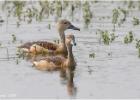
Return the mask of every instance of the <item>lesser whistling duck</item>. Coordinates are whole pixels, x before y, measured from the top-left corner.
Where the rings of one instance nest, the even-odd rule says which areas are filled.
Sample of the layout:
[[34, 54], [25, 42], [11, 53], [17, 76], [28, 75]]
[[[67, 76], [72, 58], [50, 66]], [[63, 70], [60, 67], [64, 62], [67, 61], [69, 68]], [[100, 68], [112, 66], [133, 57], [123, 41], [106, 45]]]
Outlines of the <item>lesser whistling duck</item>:
[[63, 53], [67, 54], [67, 50], [65, 42], [65, 36], [64, 31], [68, 29], [79, 30], [80, 32], [80, 29], [71, 24], [68, 20], [63, 19], [63, 20], [58, 21], [57, 24], [57, 30], [58, 30], [61, 42], [62, 43], [58, 45], [58, 44], [45, 41], [41, 41], [31, 42], [26, 43], [18, 47], [19, 48], [23, 48], [21, 49], [25, 52], [35, 53], [34, 52], [36, 53], [41, 52], [42, 49], [40, 49], [37, 51], [34, 50], [36, 49], [31, 49], [31, 46], [32, 48], [35, 44], [35, 46], [39, 46], [51, 51], [51, 53], [53, 52], [54, 54]]
[[49, 71], [52, 70], [50, 71], [60, 69], [66, 70], [67, 69], [74, 70], [76, 65], [76, 63], [74, 59], [74, 57], [72, 51], [72, 47], [71, 40], [70, 39], [66, 41], [66, 45], [68, 53], [67, 57], [61, 56], [54, 56], [43, 58], [38, 61], [34, 61], [33, 64], [36, 68], [42, 71], [47, 71], [45, 70]]
[[[29, 52], [40, 53], [49, 53], [53, 52], [51, 53], [56, 53], [60, 51], [62, 51], [63, 45], [62, 43], [58, 44], [53, 44], [57, 46], [55, 47], [58, 47], [56, 51], [54, 52], [52, 51], [54, 50], [49, 50], [39, 45], [35, 44], [32, 45], [29, 50], [31, 51]], [[71, 34], [70, 34], [66, 36], [65, 41], [66, 42], [70, 40], [71, 41], [73, 41], [73, 43], [76, 47], [75, 36]]]

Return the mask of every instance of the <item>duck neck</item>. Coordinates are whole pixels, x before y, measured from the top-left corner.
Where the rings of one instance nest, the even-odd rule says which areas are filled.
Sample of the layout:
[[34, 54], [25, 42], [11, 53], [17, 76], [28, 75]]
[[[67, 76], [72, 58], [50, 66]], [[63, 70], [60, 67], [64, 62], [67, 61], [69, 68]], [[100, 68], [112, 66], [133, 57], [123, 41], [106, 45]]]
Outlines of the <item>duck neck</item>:
[[68, 51], [68, 62], [72, 64], [76, 63], [74, 62], [74, 58], [72, 50], [72, 46], [69, 46], [67, 47]]
[[65, 38], [65, 36], [64, 31], [59, 31], [60, 39], [61, 39], [61, 43], [63, 48], [66, 49]]

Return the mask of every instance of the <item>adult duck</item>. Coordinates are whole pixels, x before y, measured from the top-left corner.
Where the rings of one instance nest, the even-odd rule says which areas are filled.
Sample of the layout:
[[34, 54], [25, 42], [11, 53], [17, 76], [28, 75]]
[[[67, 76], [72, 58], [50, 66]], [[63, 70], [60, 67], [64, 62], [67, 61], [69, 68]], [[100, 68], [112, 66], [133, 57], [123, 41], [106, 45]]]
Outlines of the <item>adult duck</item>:
[[62, 20], [61, 20], [57, 22], [57, 30], [58, 30], [61, 42], [59, 45], [55, 43], [52, 43], [47, 41], [43, 41], [29, 42], [22, 45], [17, 48], [23, 48], [21, 49], [25, 52], [32, 53], [38, 53], [42, 52], [41, 49], [37, 51], [36, 52], [34, 48], [30, 48], [34, 46], [32, 45], [37, 45], [35, 46], [34, 47], [39, 46], [44, 48], [48, 50], [48, 53], [50, 53], [50, 52], [55, 54], [59, 54], [62, 53], [66, 54], [68, 53], [67, 50], [65, 42], [65, 36], [64, 31], [68, 29], [79, 30], [80, 32], [80, 29], [71, 24], [70, 21], [64, 19]]
[[[28, 51], [33, 53], [34, 51], [34, 53], [45, 54], [50, 53], [50, 54], [54, 53], [52, 54], [59, 53], [60, 50], [62, 50], [62, 43], [59, 44], [55, 43], [54, 45], [59, 48], [57, 49], [58, 51], [49, 50], [39, 45], [35, 44], [34, 44], [30, 47], [30, 51]], [[76, 46], [75, 37], [73, 34], [68, 34], [70, 35], [66, 35], [65, 42], [70, 41], [72, 41], [74, 45], [75, 46]]]
[[76, 63], [74, 59], [73, 52], [72, 53], [72, 48], [73, 44], [72, 46], [71, 41], [67, 41], [66, 44], [67, 49], [68, 53], [67, 57], [61, 56], [52, 56], [44, 58], [41, 59], [37, 61], [33, 61], [33, 65], [39, 70], [44, 71], [51, 71], [59, 69], [65, 70], [66, 72], [66, 69], [73, 70], [75, 69]]

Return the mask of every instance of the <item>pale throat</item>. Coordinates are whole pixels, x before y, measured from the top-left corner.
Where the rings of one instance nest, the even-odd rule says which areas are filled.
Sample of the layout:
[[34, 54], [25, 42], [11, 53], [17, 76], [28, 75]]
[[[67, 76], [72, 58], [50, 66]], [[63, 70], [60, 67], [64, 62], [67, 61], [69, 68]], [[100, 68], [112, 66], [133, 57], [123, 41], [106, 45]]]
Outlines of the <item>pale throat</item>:
[[59, 32], [61, 43], [62, 45], [66, 46], [65, 43], [65, 35], [64, 31], [59, 30]]

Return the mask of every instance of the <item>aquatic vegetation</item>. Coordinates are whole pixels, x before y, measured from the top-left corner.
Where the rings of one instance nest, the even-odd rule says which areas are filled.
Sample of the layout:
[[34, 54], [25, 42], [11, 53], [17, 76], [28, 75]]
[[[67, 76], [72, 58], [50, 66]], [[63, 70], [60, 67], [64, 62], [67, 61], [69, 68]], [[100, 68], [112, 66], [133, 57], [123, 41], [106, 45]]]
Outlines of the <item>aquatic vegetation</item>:
[[87, 28], [90, 23], [92, 19], [92, 11], [91, 13], [89, 2], [85, 1], [85, 3], [83, 5], [83, 14], [84, 22], [86, 26]]
[[136, 48], [139, 48], [140, 46], [140, 40], [136, 39]]
[[124, 38], [124, 42], [125, 44], [132, 43], [134, 39], [134, 37], [132, 31], [130, 31]]
[[128, 14], [130, 12], [127, 10], [122, 8], [118, 8], [120, 12], [120, 15], [121, 13], [123, 17], [121, 18], [120, 19], [119, 23], [118, 24], [119, 26], [125, 22]]
[[138, 51], [138, 56], [140, 59], [140, 40], [136, 39], [136, 46], [135, 46]]
[[139, 25], [140, 23], [139, 19], [135, 17], [133, 17], [133, 21], [132, 22], [134, 26]]
[[133, 1], [129, 0], [131, 1], [128, 1], [128, 7], [129, 9], [133, 8]]
[[51, 25], [49, 23], [48, 25], [48, 29], [51, 29]]
[[64, 10], [68, 8], [67, 7], [69, 6], [70, 1], [64, 0], [63, 3], [62, 9]]
[[15, 43], [17, 39], [15, 35], [13, 33], [12, 35], [12, 42]]
[[[28, 17], [28, 18], [27, 22], [30, 23], [32, 22], [32, 17], [35, 16], [35, 12], [31, 11], [33, 10], [29, 8], [26, 10], [26, 12], [25, 16]], [[24, 18], [24, 20], [25, 20], [25, 19]]]
[[95, 34], [100, 34], [101, 39], [105, 45], [108, 45], [116, 39], [116, 37], [119, 37], [114, 34], [116, 33], [109, 33], [106, 29], [105, 31], [99, 30], [97, 31], [100, 31]]
[[75, 8], [73, 4], [71, 6], [71, 11], [72, 21], [74, 19], [73, 16], [74, 16], [74, 12]]
[[21, 16], [23, 11], [23, 7], [25, 6], [25, 2], [23, 1], [13, 1], [13, 5], [15, 10], [14, 9], [14, 14], [17, 18], [18, 16], [18, 20], [21, 20]]
[[22, 50], [18, 49], [17, 50], [16, 54], [17, 58], [22, 58], [23, 60], [26, 56], [26, 55]]
[[95, 58], [95, 53], [92, 53], [90, 54], [89, 55], [90, 58]]
[[114, 41], [116, 37], [117, 37], [119, 36], [115, 36], [115, 33], [111, 33], [110, 36], [110, 42], [113, 42]]
[[3, 23], [4, 21], [0, 15], [0, 23]]
[[62, 6], [61, 1], [56, 1], [55, 6], [56, 13], [57, 17], [61, 17], [62, 15]]
[[19, 64], [19, 60], [17, 58], [16, 60], [16, 64], [18, 65]]
[[118, 9], [113, 9], [112, 13], [113, 12], [112, 18], [112, 22], [114, 26], [113, 27], [113, 31], [115, 31], [115, 27], [117, 23], [119, 27], [120, 25], [121, 27], [121, 23], [122, 25], [126, 20], [127, 16], [129, 12], [129, 11], [123, 8], [118, 7]]
[[129, 42], [128, 36], [125, 36], [124, 39], [124, 43], [126, 44], [130, 43]]
[[[23, 21], [28, 23], [29, 25], [34, 19], [39, 22], [50, 17], [50, 15], [55, 16], [55, 22], [58, 18], [62, 17], [63, 11], [64, 13], [67, 9], [68, 11], [68, 16], [69, 14], [73, 21], [74, 20], [74, 16], [76, 11], [84, 12], [83, 13], [84, 24], [85, 24], [87, 28], [92, 19], [92, 13], [90, 9], [90, 6], [91, 2], [89, 1], [83, 1], [85, 2], [79, 1], [49, 1], [47, 0], [43, 1], [35, 1], [35, 3], [26, 1], [5, 1], [3, 5], [2, 3], [4, 13], [5, 12], [7, 12], [7, 20], [9, 17], [13, 17], [17, 18], [16, 23], [17, 23], [17, 27], [19, 27], [21, 22]], [[77, 20], [79, 20], [78, 18]]]
[[110, 39], [108, 31], [103, 31], [101, 37], [102, 35], [103, 42], [104, 44], [109, 45], [110, 41]]
[[94, 70], [90, 67], [92, 66], [88, 66], [88, 73], [91, 75], [93, 71]]
[[112, 18], [112, 22], [114, 26], [113, 32], [114, 30], [115, 32], [115, 25], [117, 24], [118, 20], [120, 14], [118, 9], [113, 9], [112, 13], [113, 12]]

